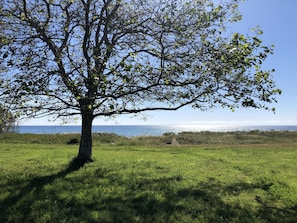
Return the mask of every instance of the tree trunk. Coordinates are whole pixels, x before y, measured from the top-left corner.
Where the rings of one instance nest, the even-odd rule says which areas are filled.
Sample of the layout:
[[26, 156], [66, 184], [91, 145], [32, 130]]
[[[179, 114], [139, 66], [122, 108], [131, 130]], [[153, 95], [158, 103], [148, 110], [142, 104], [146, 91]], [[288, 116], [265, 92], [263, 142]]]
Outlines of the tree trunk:
[[81, 113], [82, 119], [81, 139], [80, 141], [79, 152], [77, 158], [77, 160], [83, 163], [90, 162], [92, 162], [92, 130], [93, 114], [91, 110], [85, 109], [87, 110], [82, 109]]

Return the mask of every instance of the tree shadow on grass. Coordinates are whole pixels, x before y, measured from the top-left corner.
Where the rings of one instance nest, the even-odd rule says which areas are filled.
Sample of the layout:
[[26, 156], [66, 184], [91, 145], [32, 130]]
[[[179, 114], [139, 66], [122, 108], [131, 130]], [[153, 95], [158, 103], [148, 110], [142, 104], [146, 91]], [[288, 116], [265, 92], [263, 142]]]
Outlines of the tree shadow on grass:
[[[228, 202], [224, 197], [236, 197], [248, 191], [260, 190], [269, 193], [271, 182], [261, 182], [255, 183], [237, 182], [230, 185], [211, 178], [188, 187], [182, 176], [157, 175], [153, 176], [145, 175], [128, 178], [120, 170], [125, 168], [124, 164], [113, 168], [104, 168], [98, 167], [87, 177], [82, 174], [75, 175], [70, 180], [59, 182], [67, 186], [74, 184], [78, 184], [76, 188], [66, 195], [66, 199], [58, 196], [63, 188], [57, 188], [48, 195], [50, 201], [41, 213], [51, 215], [47, 222], [98, 222], [102, 223], [149, 222], [179, 222], [209, 222], [213, 223], [236, 222], [244, 223], [257, 222], [296, 222], [297, 210], [297, 205], [289, 208], [278, 208], [267, 199], [254, 198], [257, 208], [242, 205], [238, 202]], [[25, 202], [35, 202], [44, 198], [44, 187], [59, 178], [63, 178], [68, 174], [81, 168], [81, 164], [74, 161], [64, 170], [56, 174], [32, 179], [27, 186], [21, 189], [19, 194], [7, 198], [1, 208], [1, 214], [5, 216], [0, 218], [1, 222], [6, 222], [10, 208], [14, 208], [14, 203], [26, 197], [25, 201], [17, 207], [22, 209], [22, 219], [18, 218], [19, 222], [38, 222], [38, 219], [30, 217], [30, 204], [26, 205]], [[59, 203], [56, 209], [50, 209], [55, 202]], [[82, 196], [74, 196], [74, 194], [82, 193]], [[30, 198], [30, 193], [34, 193]]]
[[[40, 176], [32, 178], [28, 184], [22, 188], [19, 188], [20, 192], [15, 195], [9, 196], [1, 203], [0, 210], [0, 222], [6, 222], [8, 218], [10, 208], [12, 207], [19, 201], [23, 198], [31, 193], [35, 194], [34, 195], [33, 197], [38, 198], [44, 186], [53, 183], [56, 179], [63, 178], [67, 175], [73, 172], [78, 170], [83, 167], [85, 163], [80, 161], [75, 158], [73, 158], [71, 162], [68, 165], [66, 169], [59, 172], [55, 174], [43, 176]], [[22, 208], [24, 208], [23, 212], [30, 212], [30, 205], [28, 202], [27, 206], [22, 206]]]
[[[105, 204], [101, 211], [108, 211], [111, 218], [102, 222], [196, 222], [209, 222], [213, 223], [236, 222], [240, 223], [261, 222], [282, 222], [291, 223], [296, 222], [297, 210], [297, 205], [291, 208], [278, 208], [269, 202], [258, 202], [258, 208], [246, 207], [239, 204], [241, 203], [229, 203], [224, 200], [222, 194], [233, 195], [242, 193], [248, 190], [261, 189], [267, 189], [265, 185], [242, 183], [238, 183], [226, 185], [213, 179], [200, 183], [194, 187], [185, 187], [177, 189], [171, 186], [177, 179], [169, 178], [142, 182], [138, 182], [138, 187], [127, 188], [125, 196], [109, 198], [102, 201]], [[161, 199], [158, 195], [162, 194]]]

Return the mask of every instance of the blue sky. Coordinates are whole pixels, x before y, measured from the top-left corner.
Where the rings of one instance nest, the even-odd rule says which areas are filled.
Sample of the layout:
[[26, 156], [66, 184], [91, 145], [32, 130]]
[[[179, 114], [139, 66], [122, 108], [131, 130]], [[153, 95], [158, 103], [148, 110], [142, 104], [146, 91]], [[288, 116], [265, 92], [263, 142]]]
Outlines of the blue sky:
[[[297, 15], [296, 11], [297, 7], [297, 0], [249, 0], [240, 4], [240, 11], [244, 17], [239, 23], [232, 25], [232, 31], [252, 34], [251, 28], [255, 27], [259, 25], [265, 33], [261, 37], [265, 45], [275, 44], [274, 55], [271, 55], [264, 64], [264, 68], [270, 69], [275, 68], [274, 79], [278, 87], [283, 91], [282, 95], [278, 98], [278, 103], [272, 106], [277, 108], [275, 113], [263, 110], [247, 109], [238, 109], [233, 112], [228, 109], [217, 108], [207, 111], [200, 111], [187, 107], [177, 111], [172, 111], [168, 112], [162, 111], [146, 113], [146, 120], [142, 120], [142, 116], [134, 117], [127, 115], [110, 120], [95, 119], [94, 125], [105, 125], [118, 124], [127, 125], [142, 124], [146, 125], [159, 124], [180, 124], [185, 125], [192, 124], [209, 125], [207, 124], [238, 125], [297, 125], [297, 42]], [[60, 122], [53, 123], [46, 120], [48, 119], [35, 119], [20, 123], [29, 125], [42, 124], [59, 124]], [[69, 123], [70, 124], [80, 124], [80, 121]]]

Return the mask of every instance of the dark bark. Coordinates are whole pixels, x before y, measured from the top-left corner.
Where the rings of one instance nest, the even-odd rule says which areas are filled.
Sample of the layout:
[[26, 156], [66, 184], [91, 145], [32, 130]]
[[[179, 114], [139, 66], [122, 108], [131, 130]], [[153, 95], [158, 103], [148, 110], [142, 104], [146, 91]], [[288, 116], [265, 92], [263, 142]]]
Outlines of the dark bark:
[[[93, 115], [93, 111], [90, 109], [86, 108], [82, 108], [81, 112], [82, 120], [81, 138], [80, 142], [79, 151], [77, 158], [77, 160], [78, 160], [83, 163], [88, 162], [92, 162], [92, 129]], [[85, 105], [81, 106], [84, 107], [88, 107]]]

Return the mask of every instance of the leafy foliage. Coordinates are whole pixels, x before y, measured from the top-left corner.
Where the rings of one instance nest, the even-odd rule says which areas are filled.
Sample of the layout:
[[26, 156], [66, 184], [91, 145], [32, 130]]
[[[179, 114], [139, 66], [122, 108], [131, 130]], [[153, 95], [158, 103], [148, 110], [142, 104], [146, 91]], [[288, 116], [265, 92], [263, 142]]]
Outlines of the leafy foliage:
[[14, 116], [8, 109], [3, 107], [0, 104], [0, 133], [13, 131], [15, 128], [16, 120]]
[[230, 0], [225, 3], [215, 4], [211, 1], [164, 0], [160, 1], [116, 0], [95, 1], [91, 0], [74, 1], [38, 0], [31, 1], [1, 0], [1, 19], [7, 26], [4, 33], [8, 40], [2, 51], [7, 66], [12, 68], [5, 74], [11, 85], [7, 85], [10, 102], [12, 97], [16, 99], [17, 108], [32, 116], [55, 114], [60, 117], [80, 114], [82, 110], [90, 110], [93, 116], [109, 116], [126, 113], [136, 113], [144, 111], [161, 109], [174, 110], [186, 105], [201, 109], [206, 109], [219, 105], [233, 108], [239, 106], [261, 108], [268, 108], [265, 104], [275, 101], [275, 97], [280, 91], [276, 89], [270, 71], [261, 71], [261, 65], [268, 55], [272, 53], [272, 47], [263, 46], [259, 37], [262, 31], [255, 32], [255, 36], [246, 36], [236, 32], [230, 37], [226, 35], [226, 24], [240, 20], [241, 16], [237, 10], [238, 0]]

